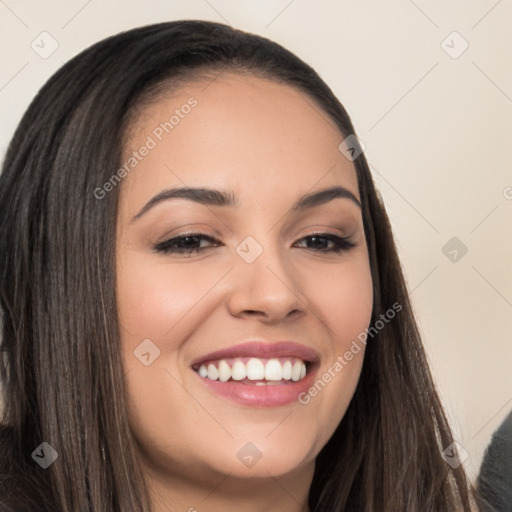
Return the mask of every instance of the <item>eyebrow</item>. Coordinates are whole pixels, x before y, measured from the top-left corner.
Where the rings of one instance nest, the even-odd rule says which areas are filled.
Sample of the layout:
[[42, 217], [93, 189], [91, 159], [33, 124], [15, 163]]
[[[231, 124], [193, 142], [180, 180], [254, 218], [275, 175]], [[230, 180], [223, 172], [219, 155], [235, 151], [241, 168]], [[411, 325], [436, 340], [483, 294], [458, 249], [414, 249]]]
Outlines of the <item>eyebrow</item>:
[[[197, 187], [182, 187], [164, 190], [149, 200], [136, 215], [132, 218], [131, 222], [135, 221], [156, 205], [164, 201], [178, 198], [187, 199], [205, 205], [236, 208], [239, 204], [237, 198], [233, 192], [226, 192], [207, 188]], [[337, 198], [343, 198], [351, 201], [361, 208], [361, 203], [352, 192], [341, 186], [335, 186], [303, 195], [298, 200], [292, 207], [291, 211], [301, 211], [321, 205], [325, 204]]]

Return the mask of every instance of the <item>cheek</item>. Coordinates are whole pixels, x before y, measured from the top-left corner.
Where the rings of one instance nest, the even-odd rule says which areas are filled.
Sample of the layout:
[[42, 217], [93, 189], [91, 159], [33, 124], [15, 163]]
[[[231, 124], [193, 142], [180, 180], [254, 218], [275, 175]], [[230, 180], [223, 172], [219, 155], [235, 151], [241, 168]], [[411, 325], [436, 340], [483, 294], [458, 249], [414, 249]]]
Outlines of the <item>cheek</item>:
[[[205, 424], [210, 426], [211, 419], [196, 401], [192, 400], [182, 384], [187, 369], [180, 365], [180, 349], [187, 339], [201, 323], [201, 300], [220, 277], [204, 265], [190, 269], [190, 264], [183, 265], [160, 263], [148, 263], [148, 257], [133, 251], [123, 256], [123, 260], [118, 262], [118, 307], [121, 332], [122, 353], [127, 380], [127, 388], [130, 422], [136, 436], [143, 447], [142, 454], [156, 454], [155, 460], [165, 461], [171, 451], [174, 459], [187, 459], [186, 449], [200, 436]], [[148, 352], [152, 362], [147, 366], [135, 355]], [[157, 349], [148, 344], [143, 351], [138, 348], [149, 339]], [[155, 349], [158, 356], [153, 360]], [[187, 411], [177, 415], [176, 411]]]
[[124, 265], [120, 265], [120, 269], [118, 273], [118, 306], [120, 323], [123, 330], [123, 341], [127, 349], [125, 340], [140, 341], [146, 337], [155, 340], [165, 340], [165, 346], [169, 348], [169, 339], [179, 340], [179, 334], [183, 327], [182, 321], [187, 318], [188, 314], [196, 308], [201, 300], [218, 279], [218, 275], [214, 275], [204, 267], [195, 266], [193, 272], [183, 266], [160, 263], [149, 265], [144, 257], [133, 254]]
[[320, 267], [313, 271], [306, 271], [303, 276], [304, 286], [303, 292], [308, 301], [308, 306], [315, 314], [327, 331], [326, 335], [332, 340], [332, 349], [338, 353], [344, 349], [359, 334], [367, 328], [370, 321], [373, 307], [373, 286], [369, 264], [363, 253], [360, 257], [348, 259], [344, 264]]
[[360, 338], [370, 324], [373, 306], [373, 284], [368, 260], [362, 256], [351, 260], [345, 265], [341, 265], [315, 273], [315, 279], [308, 280], [306, 293], [310, 299], [310, 306], [321, 321], [324, 336], [328, 336], [331, 341], [329, 354], [322, 363], [315, 380], [306, 393], [299, 397], [299, 401], [305, 408], [310, 416], [317, 418], [322, 422], [322, 429], [316, 440], [318, 450], [326, 443], [342, 419], [352, 398], [358, 382], [364, 358], [365, 345]]

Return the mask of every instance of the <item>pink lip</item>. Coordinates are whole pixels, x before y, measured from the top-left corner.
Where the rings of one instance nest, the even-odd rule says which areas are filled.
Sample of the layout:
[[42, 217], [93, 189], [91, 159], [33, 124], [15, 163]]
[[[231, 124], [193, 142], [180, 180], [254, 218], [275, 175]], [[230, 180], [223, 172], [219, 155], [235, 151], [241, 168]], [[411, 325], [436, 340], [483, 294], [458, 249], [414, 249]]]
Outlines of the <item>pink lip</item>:
[[194, 360], [191, 365], [193, 368], [198, 367], [202, 362], [217, 360], [225, 358], [244, 357], [274, 358], [285, 357], [292, 357], [299, 358], [308, 362], [314, 362], [320, 359], [317, 352], [310, 348], [292, 341], [283, 341], [275, 343], [269, 343], [254, 341], [237, 345], [210, 353]]
[[297, 382], [291, 381], [283, 381], [279, 384], [261, 386], [231, 380], [227, 382], [216, 381], [202, 377], [196, 373], [198, 379], [214, 393], [239, 404], [252, 407], [274, 407], [287, 405], [298, 400], [299, 395], [306, 392], [313, 382], [319, 366], [320, 357], [316, 351], [303, 345], [293, 342], [286, 341], [271, 344], [262, 342], [251, 342], [238, 345], [225, 349], [213, 352], [194, 360], [191, 366], [196, 370], [202, 362], [218, 360], [223, 358], [246, 357], [273, 358], [292, 357], [299, 358], [307, 362], [307, 373], [304, 379]]
[[245, 384], [231, 380], [227, 382], [216, 381], [201, 377], [196, 373], [198, 379], [213, 392], [229, 400], [245, 406], [265, 408], [283, 406], [299, 401], [299, 395], [306, 392], [312, 385], [319, 366], [315, 362], [304, 378], [298, 382], [290, 381], [285, 381], [286, 383], [276, 385], [260, 386], [253, 384]]

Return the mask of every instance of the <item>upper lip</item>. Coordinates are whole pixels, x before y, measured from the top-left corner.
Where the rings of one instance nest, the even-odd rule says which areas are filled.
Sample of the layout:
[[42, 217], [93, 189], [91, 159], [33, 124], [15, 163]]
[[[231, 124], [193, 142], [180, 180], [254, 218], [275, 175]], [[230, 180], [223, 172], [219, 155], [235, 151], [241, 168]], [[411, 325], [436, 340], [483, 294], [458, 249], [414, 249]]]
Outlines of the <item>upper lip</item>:
[[267, 359], [282, 357], [293, 357], [304, 360], [306, 362], [313, 362], [319, 360], [319, 354], [313, 349], [304, 345], [291, 341], [268, 342], [256, 341], [243, 343], [209, 353], [196, 359], [192, 363], [192, 367], [207, 361], [227, 358], [244, 357], [258, 357]]

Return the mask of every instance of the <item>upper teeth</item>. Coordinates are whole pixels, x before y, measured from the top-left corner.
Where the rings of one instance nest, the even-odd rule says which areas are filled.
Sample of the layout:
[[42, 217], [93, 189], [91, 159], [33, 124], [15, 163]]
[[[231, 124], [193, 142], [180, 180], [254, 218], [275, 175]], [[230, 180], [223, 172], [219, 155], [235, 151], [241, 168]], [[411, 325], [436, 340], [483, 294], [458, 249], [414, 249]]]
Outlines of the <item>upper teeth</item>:
[[270, 381], [289, 380], [298, 381], [304, 378], [306, 374], [306, 365], [304, 361], [294, 358], [279, 359], [275, 358], [271, 359], [250, 358], [245, 364], [241, 358], [229, 360], [221, 359], [220, 361], [201, 365], [198, 370], [199, 375], [204, 378], [225, 382], [231, 379], [238, 381], [245, 379], [252, 380], [266, 380]]

